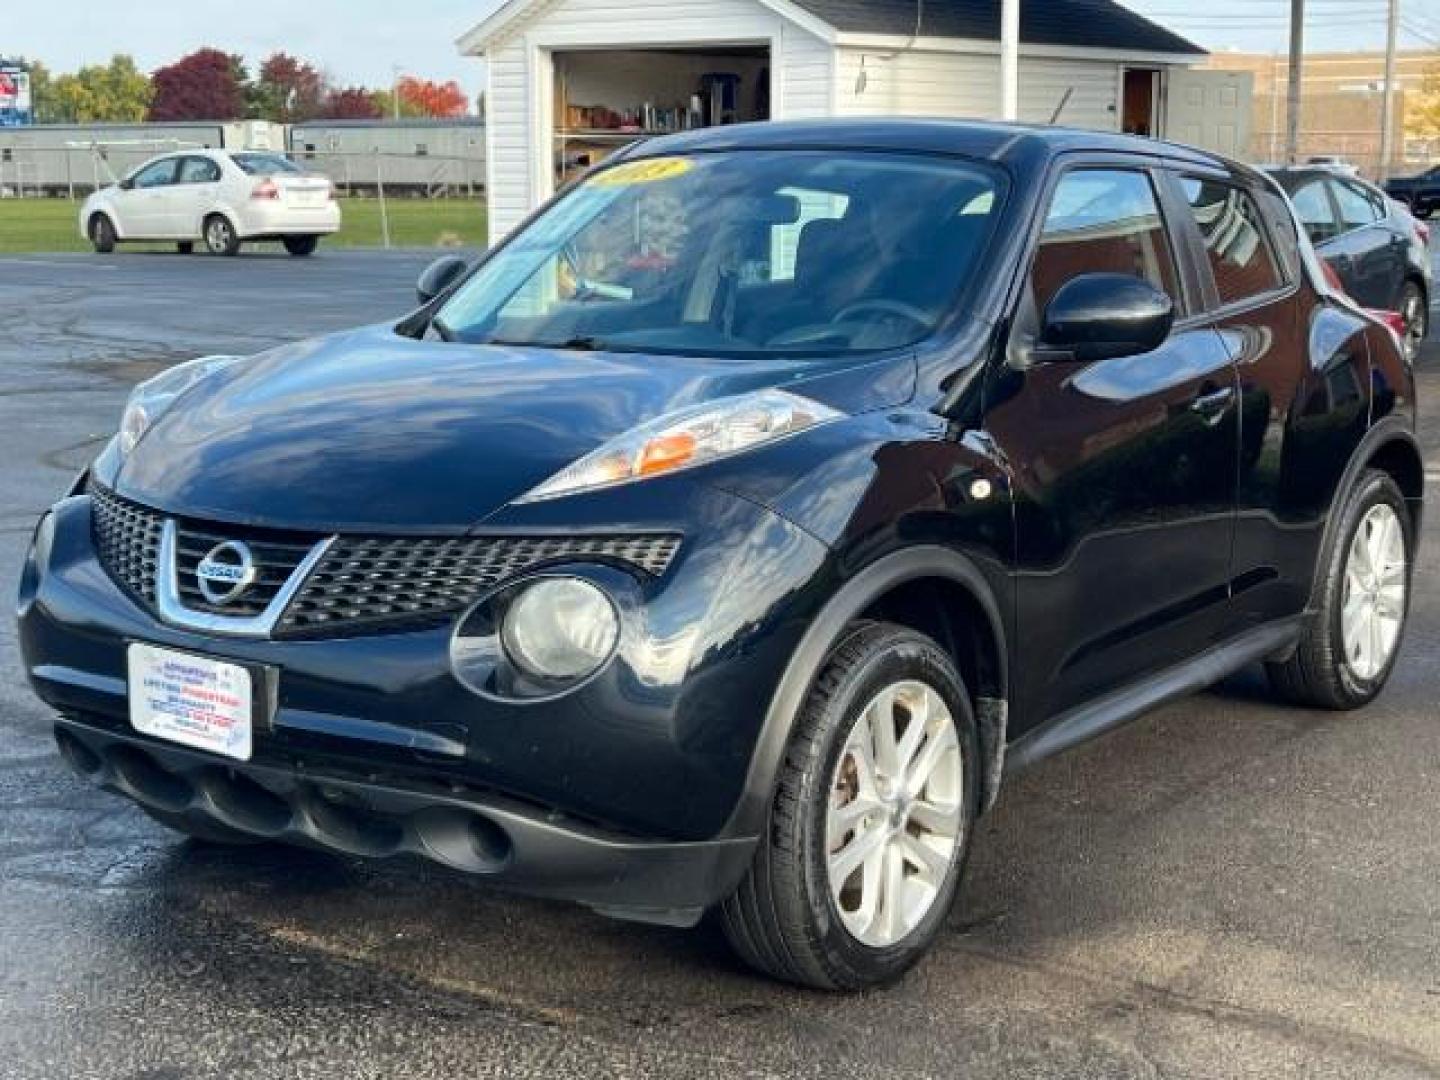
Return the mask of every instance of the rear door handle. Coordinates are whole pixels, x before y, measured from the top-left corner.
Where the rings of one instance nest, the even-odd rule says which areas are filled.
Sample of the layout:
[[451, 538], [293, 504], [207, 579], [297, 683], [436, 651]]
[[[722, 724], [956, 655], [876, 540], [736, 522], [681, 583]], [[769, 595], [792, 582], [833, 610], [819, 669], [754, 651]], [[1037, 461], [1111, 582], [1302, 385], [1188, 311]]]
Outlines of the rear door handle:
[[1212, 423], [1219, 419], [1227, 410], [1235, 395], [1235, 387], [1224, 387], [1219, 389], [1200, 392], [1191, 403], [1190, 409]]

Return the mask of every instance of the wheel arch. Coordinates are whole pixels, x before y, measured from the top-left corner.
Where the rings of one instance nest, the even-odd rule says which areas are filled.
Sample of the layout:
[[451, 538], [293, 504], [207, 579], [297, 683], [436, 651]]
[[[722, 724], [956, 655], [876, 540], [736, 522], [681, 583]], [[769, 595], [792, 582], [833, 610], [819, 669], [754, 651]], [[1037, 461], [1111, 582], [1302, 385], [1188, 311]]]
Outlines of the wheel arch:
[[[1344, 498], [1367, 469], [1376, 468], [1390, 476], [1401, 490], [1410, 511], [1414, 533], [1418, 537], [1422, 523], [1425, 474], [1423, 456], [1413, 430], [1403, 418], [1393, 415], [1381, 419], [1370, 428], [1358, 443], [1337, 485], [1326, 519], [1319, 550], [1323, 553], [1331, 550], [1337, 525], [1337, 510]], [[1322, 585], [1325, 561], [1323, 556], [1317, 560], [1308, 609], [1314, 611]]]
[[751, 760], [743, 792], [721, 836], [755, 836], [763, 830], [783, 757], [796, 718], [827, 659], [855, 621], [882, 617], [934, 637], [956, 662], [972, 695], [981, 744], [982, 812], [992, 806], [1000, 784], [1007, 733], [1009, 684], [1008, 649], [1000, 607], [983, 573], [969, 557], [947, 548], [927, 545], [903, 549], [878, 559], [847, 580], [814, 617], [793, 654], [772, 697]]

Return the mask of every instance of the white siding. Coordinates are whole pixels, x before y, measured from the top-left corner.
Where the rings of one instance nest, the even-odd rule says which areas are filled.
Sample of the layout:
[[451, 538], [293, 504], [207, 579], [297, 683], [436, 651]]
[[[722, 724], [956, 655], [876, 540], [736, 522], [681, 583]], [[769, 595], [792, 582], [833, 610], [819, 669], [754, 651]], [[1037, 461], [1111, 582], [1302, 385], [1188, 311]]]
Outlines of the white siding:
[[[907, 115], [964, 118], [996, 118], [999, 112], [999, 61], [998, 54], [909, 50], [897, 53], [874, 49], [841, 48], [837, 50], [836, 73], [837, 112], [842, 115]], [[1075, 88], [1058, 121], [1063, 125], [1116, 131], [1119, 66], [1114, 60], [1062, 59], [1022, 55], [1020, 66], [1019, 120], [1048, 123], [1069, 87]], [[863, 63], [865, 89], [856, 91]]]
[[1056, 122], [1065, 126], [1110, 131], [1119, 130], [1118, 99], [1120, 65], [1114, 61], [1056, 59], [1021, 56], [1019, 90], [1019, 119], [1027, 122], [1048, 123], [1070, 88], [1074, 90]]
[[[847, 116], [907, 115], [959, 118], [992, 118], [999, 112], [999, 56], [974, 53], [922, 51], [892, 52], [844, 48], [836, 50], [836, 114]], [[857, 87], [862, 68], [865, 76], [863, 90]]]
[[774, 119], [798, 119], [831, 116], [835, 110], [834, 48], [828, 43], [800, 28], [792, 25], [782, 25], [781, 30], [781, 55], [772, 66], [772, 87], [780, 90], [778, 95], [771, 93], [778, 105]]
[[513, 39], [487, 56], [487, 151], [486, 156], [489, 229], [492, 244], [500, 239], [529, 212], [531, 201], [530, 101], [527, 56], [523, 40]]
[[590, 48], [642, 49], [648, 46], [701, 47], [707, 44], [779, 44], [771, 65], [772, 101], [776, 118], [825, 116], [832, 112], [835, 88], [831, 47], [815, 35], [781, 18], [753, 0], [552, 0], [487, 49], [487, 151], [491, 241], [498, 241], [534, 207], [538, 193], [547, 189], [547, 177], [534, 175], [542, 146], [548, 146], [552, 132], [539, 129], [550, 120], [538, 103], [551, 89], [534, 85], [537, 78], [549, 79], [548, 63], [533, 72], [534, 50], [561, 51]]

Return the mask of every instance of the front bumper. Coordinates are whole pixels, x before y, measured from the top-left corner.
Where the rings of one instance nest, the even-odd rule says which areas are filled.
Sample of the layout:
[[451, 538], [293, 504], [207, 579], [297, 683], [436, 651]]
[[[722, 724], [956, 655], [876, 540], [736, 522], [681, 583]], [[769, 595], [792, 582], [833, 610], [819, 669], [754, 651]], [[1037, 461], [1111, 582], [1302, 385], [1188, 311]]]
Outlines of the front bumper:
[[707, 908], [733, 890], [751, 859], [754, 839], [677, 842], [644, 841], [606, 833], [499, 797], [470, 791], [459, 785], [382, 783], [340, 773], [223, 762], [210, 755], [122, 734], [69, 717], [56, 724], [56, 740], [65, 759], [81, 777], [163, 814], [221, 826], [258, 838], [294, 843], [348, 855], [378, 858], [410, 853], [527, 894], [568, 899], [616, 917], [674, 925], [693, 925]]
[[[739, 880], [754, 837], [726, 830], [736, 806], [748, 801], [747, 774], [766, 708], [808, 617], [796, 598], [825, 562], [825, 548], [807, 534], [746, 500], [699, 488], [659, 505], [705, 519], [708, 529], [690, 532], [665, 577], [644, 585], [619, 653], [601, 675], [567, 695], [539, 701], [507, 702], [476, 696], [452, 676], [448, 656], [450, 628], [303, 640], [217, 638], [165, 624], [122, 591], [98, 562], [91, 536], [91, 498], [81, 494], [56, 504], [48, 553], [27, 562], [19, 604], [19, 638], [27, 672], [36, 692], [60, 714], [61, 741], [93, 780], [158, 809], [210, 818], [242, 831], [367, 855], [415, 853], [522, 890], [572, 898], [599, 908], [683, 912], [717, 901]], [[257, 726], [252, 760], [242, 764], [141, 736], [129, 725], [125, 651], [136, 641], [250, 665], [273, 706]], [[738, 565], [776, 588], [764, 591], [727, 588]]]

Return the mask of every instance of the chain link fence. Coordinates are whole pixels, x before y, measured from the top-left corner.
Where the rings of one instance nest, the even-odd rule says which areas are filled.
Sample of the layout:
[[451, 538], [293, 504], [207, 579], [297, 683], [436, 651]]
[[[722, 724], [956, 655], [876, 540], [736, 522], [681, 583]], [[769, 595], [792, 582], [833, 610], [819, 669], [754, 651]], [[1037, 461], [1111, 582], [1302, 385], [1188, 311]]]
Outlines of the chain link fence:
[[[376, 151], [305, 150], [288, 152], [268, 151], [289, 158], [306, 171], [327, 176], [341, 195], [400, 198], [477, 198], [484, 194], [485, 166], [484, 158]], [[96, 189], [116, 181], [159, 154], [204, 147], [179, 143], [155, 143], [140, 145], [107, 145], [58, 147], [0, 146], [0, 198], [83, 198]]]

